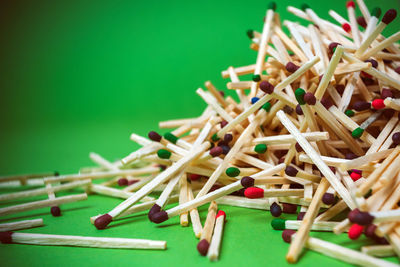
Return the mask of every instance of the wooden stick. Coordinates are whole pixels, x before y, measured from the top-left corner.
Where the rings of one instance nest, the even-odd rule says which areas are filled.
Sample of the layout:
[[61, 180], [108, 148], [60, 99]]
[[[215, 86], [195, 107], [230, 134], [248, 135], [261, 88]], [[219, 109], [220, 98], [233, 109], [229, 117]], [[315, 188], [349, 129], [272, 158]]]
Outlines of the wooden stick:
[[12, 231], [16, 230], [27, 229], [36, 227], [43, 226], [43, 219], [35, 219], [33, 220], [26, 220], [9, 223], [4, 223], [0, 224], [0, 232], [7, 231]]
[[204, 226], [203, 230], [201, 234], [200, 241], [197, 246], [197, 249], [202, 256], [204, 256], [207, 254], [210, 244], [213, 232], [216, 219], [217, 210], [218, 206], [216, 202], [215, 201], [211, 201], [208, 211], [207, 217]]

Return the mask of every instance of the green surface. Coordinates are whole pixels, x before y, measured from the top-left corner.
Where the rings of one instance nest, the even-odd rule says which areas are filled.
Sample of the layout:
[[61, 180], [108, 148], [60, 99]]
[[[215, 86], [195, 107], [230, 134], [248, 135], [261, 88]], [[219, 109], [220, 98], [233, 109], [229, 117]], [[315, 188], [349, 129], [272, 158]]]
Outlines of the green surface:
[[[91, 165], [88, 155], [91, 150], [110, 160], [121, 158], [138, 147], [128, 139], [131, 131], [142, 135], [157, 128], [157, 121], [177, 118], [198, 116], [206, 104], [193, 92], [210, 79], [219, 89], [226, 88], [220, 72], [230, 66], [253, 64], [257, 54], [248, 48], [250, 43], [246, 35], [248, 28], [260, 31], [268, 1], [137, 1], [0, 1], [0, 33], [2, 37], [0, 52], [0, 91], [0, 144], [1, 150], [0, 175], [58, 170], [63, 174], [77, 172], [80, 167]], [[89, 224], [88, 218], [113, 208], [120, 200], [91, 195], [88, 201], [62, 205], [63, 216], [58, 218], [49, 217], [48, 208], [1, 218], [1, 223], [15, 219], [43, 218], [46, 226], [24, 232], [159, 239], [168, 241], [168, 250], [162, 251], [117, 250], [17, 245], [0, 245], [1, 266], [86, 265], [153, 265], [164, 266], [179, 265], [198, 266], [208, 264], [208, 260], [199, 256], [195, 248], [197, 243], [190, 227], [182, 228], [175, 217], [159, 226], [150, 223], [145, 215], [141, 214], [114, 224], [108, 230], [99, 231]], [[263, 264], [269, 266], [284, 266], [288, 245], [282, 242], [279, 231], [274, 231], [270, 225], [271, 216], [263, 211], [224, 207], [228, 217], [222, 248], [220, 261], [212, 264], [223, 266], [239, 266], [253, 264]], [[299, 261], [298, 266], [344, 266], [345, 264], [313, 252], [307, 252]], [[314, 0], [307, 2], [317, 13], [326, 18], [331, 7], [346, 17], [345, 1], [324, 2]], [[294, 16], [287, 13], [285, 7], [289, 4], [299, 7], [303, 1], [278, 1], [277, 11], [283, 18], [293, 20]], [[344, 236], [316, 233], [315, 236], [347, 246], [353, 244]], [[370, 8], [379, 5], [384, 13], [390, 6], [400, 10], [398, 1], [366, 1]], [[399, 17], [383, 32], [387, 36], [399, 28]], [[207, 207], [201, 207], [203, 221]], [[1, 188], [1, 193], [11, 191]]]

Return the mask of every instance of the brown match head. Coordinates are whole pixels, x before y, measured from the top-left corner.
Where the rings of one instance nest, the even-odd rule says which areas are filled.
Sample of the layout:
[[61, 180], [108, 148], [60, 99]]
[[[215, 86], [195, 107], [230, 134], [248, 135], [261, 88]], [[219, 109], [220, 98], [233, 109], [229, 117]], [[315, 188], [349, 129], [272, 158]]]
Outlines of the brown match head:
[[168, 216], [167, 212], [163, 211], [159, 211], [161, 212], [154, 213], [152, 217], [152, 222], [156, 223], [157, 224], [161, 223], [167, 220], [168, 220]]
[[120, 186], [127, 186], [129, 182], [127, 178], [120, 178], [119, 180], [118, 178], [117, 184]]
[[299, 153], [303, 151], [303, 150], [299, 143], [297, 142], [296, 141], [295, 148], [298, 153]]
[[333, 42], [331, 43], [330, 43], [328, 47], [330, 52], [333, 53], [334, 53], [334, 51], [338, 45], [342, 45], [341, 44], [337, 42]]
[[297, 103], [296, 107], [295, 112], [296, 110], [296, 114], [301, 115], [303, 115], [303, 112], [299, 103], [298, 105]]
[[373, 224], [369, 224], [371, 225], [366, 226], [364, 230], [365, 237], [366, 236], [370, 238], [372, 238], [376, 237], [375, 231], [377, 228], [377, 226]]
[[396, 17], [397, 15], [397, 11], [394, 9], [389, 9], [384, 15], [382, 19], [382, 22], [386, 24], [388, 24], [392, 22]]
[[99, 230], [105, 229], [112, 220], [112, 216], [111, 216], [108, 214], [104, 214], [97, 218], [94, 223], [95, 227]]
[[357, 208], [353, 210], [348, 213], [348, 219], [351, 221], [349, 222], [354, 222], [352, 223], [356, 222], [356, 215], [361, 211]]
[[363, 62], [370, 63], [371, 63], [371, 64], [373, 68], [377, 68], [378, 66], [378, 62], [376, 60], [372, 59], [368, 59]]
[[285, 173], [289, 176], [295, 177], [297, 175], [298, 171], [297, 169], [292, 166], [287, 166], [285, 169]]
[[216, 157], [220, 156], [223, 152], [223, 148], [219, 146], [215, 146], [217, 147], [212, 148], [209, 153], [212, 157]]
[[358, 18], [357, 16], [357, 21], [358, 25], [362, 26], [361, 27], [365, 29], [367, 26], [367, 24], [365, 18], [363, 16], [359, 16]]
[[157, 132], [153, 131], [150, 131], [148, 134], [149, 139], [151, 139], [151, 140], [156, 142], [160, 142], [162, 138], [161, 135], [160, 136]]
[[282, 203], [283, 210], [282, 208], [283, 213], [289, 214], [293, 214], [297, 213], [297, 205], [295, 204], [286, 203]]
[[288, 62], [285, 67], [288, 72], [293, 73], [299, 69], [299, 66], [298, 66], [292, 62]]
[[304, 216], [305, 216], [305, 212], [299, 212], [297, 218], [297, 220], [303, 220]]
[[392, 140], [395, 145], [399, 145], [400, 143], [400, 132], [397, 132], [392, 135]]
[[228, 133], [224, 135], [224, 141], [227, 145], [228, 144], [233, 140], [233, 135], [229, 133]]
[[359, 211], [361, 212], [356, 213], [353, 219], [355, 222], [356, 223], [360, 225], [368, 225], [372, 223], [374, 219], [374, 216], [367, 212], [363, 212]]
[[322, 98], [321, 103], [326, 109], [329, 109], [332, 105], [333, 107], [333, 105], [332, 101], [328, 98], [324, 97], [326, 98]]
[[331, 193], [325, 193], [322, 198], [322, 202], [327, 205], [332, 205], [335, 201], [335, 196]]
[[282, 210], [280, 206], [275, 202], [273, 203], [272, 203], [270, 207], [270, 211], [271, 215], [275, 217], [279, 217], [282, 213]]
[[200, 254], [200, 255], [205, 256], [206, 256], [209, 248], [210, 243], [209, 245], [209, 242], [205, 239], [203, 239], [198, 243], [197, 248], [197, 249]]
[[262, 81], [259, 85], [260, 89], [264, 92], [268, 94], [269, 94], [273, 93], [274, 89], [274, 86], [270, 83], [267, 81]]
[[223, 119], [220, 123], [221, 128], [224, 128], [228, 123], [228, 122], [224, 120]]
[[152, 219], [152, 216], [156, 213], [160, 212], [161, 211], [161, 207], [157, 204], [154, 204], [151, 208], [148, 213], [148, 217], [150, 221], [154, 221]]
[[253, 187], [254, 185], [255, 180], [251, 177], [250, 176], [246, 176], [241, 179], [241, 184], [244, 188]]
[[50, 211], [52, 215], [52, 216], [56, 217], [61, 216], [61, 211], [59, 207], [58, 206], [55, 206], [51, 207]]
[[342, 95], [344, 91], [345, 87], [343, 84], [337, 84], [335, 87], [335, 88], [340, 95]]
[[357, 158], [357, 155], [353, 153], [346, 153], [345, 155], [345, 159], [351, 160]]
[[364, 101], [356, 101], [353, 105], [353, 109], [357, 111], [362, 111], [367, 110], [371, 108], [371, 103]]
[[315, 105], [316, 101], [316, 99], [313, 93], [309, 92], [307, 92], [304, 96], [304, 101], [309, 105]]
[[0, 232], [0, 242], [6, 244], [11, 244], [12, 242], [12, 236], [13, 232], [9, 231], [5, 231], [7, 232]]
[[287, 229], [283, 231], [282, 234], [282, 239], [285, 241], [283, 242], [290, 243], [291, 243], [292, 235], [293, 235], [297, 232], [294, 230]]
[[385, 99], [389, 97], [393, 97], [393, 92], [388, 88], [383, 88], [381, 92], [381, 95], [382, 99]]
[[399, 66], [394, 69], [396, 73], [400, 74], [400, 66]]

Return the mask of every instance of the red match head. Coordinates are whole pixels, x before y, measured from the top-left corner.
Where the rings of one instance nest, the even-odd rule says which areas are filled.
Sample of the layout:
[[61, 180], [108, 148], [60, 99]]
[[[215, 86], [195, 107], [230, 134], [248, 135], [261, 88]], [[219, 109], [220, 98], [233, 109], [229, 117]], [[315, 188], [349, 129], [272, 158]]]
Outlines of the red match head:
[[219, 217], [222, 216], [225, 218], [226, 218], [226, 213], [224, 211], [220, 210], [219, 210], [216, 216], [217, 219]]
[[346, 4], [346, 8], [351, 8], [349, 7], [355, 8], [355, 4], [354, 1], [348, 1]]
[[348, 232], [348, 237], [353, 240], [355, 240], [359, 238], [363, 232], [364, 228], [365, 227], [357, 224], [353, 224], [350, 228]]
[[354, 172], [353, 171], [350, 175], [351, 179], [355, 182], [356, 181], [362, 177], [361, 174]]
[[372, 101], [372, 107], [377, 110], [385, 108], [384, 100], [382, 99], [376, 99]]
[[94, 223], [95, 227], [100, 230], [105, 229], [107, 226], [112, 220], [112, 216], [111, 216], [108, 214], [104, 214], [96, 219]]
[[346, 23], [342, 24], [343, 31], [344, 29], [347, 33], [351, 32], [351, 28], [350, 24]]
[[245, 190], [245, 195], [246, 197], [251, 199], [260, 198], [264, 197], [264, 190], [260, 188], [256, 187], [250, 187]]

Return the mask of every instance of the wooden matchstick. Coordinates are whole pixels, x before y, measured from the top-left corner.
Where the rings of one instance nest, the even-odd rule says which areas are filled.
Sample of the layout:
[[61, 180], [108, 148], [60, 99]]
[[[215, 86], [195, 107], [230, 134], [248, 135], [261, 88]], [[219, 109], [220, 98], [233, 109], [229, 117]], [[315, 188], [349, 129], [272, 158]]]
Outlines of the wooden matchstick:
[[25, 229], [27, 229], [42, 226], [43, 226], [43, 219], [36, 219], [32, 220], [26, 220], [8, 223], [4, 223], [0, 224], [0, 232], [11, 231]]
[[216, 216], [216, 220], [215, 224], [214, 231], [208, 251], [207, 255], [209, 259], [209, 260], [214, 261], [218, 260], [219, 256], [220, 249], [222, 241], [222, 235], [223, 233], [226, 216], [225, 212], [221, 210], [219, 210]]
[[[276, 230], [287, 230], [285, 229], [298, 230], [301, 226], [303, 222], [304, 221], [294, 220], [288, 220], [276, 218], [271, 221], [271, 226]], [[311, 226], [310, 231], [323, 231], [332, 232], [334, 227], [338, 224], [338, 222], [328, 221], [315, 221], [317, 222], [313, 222]]]
[[218, 206], [216, 202], [215, 201], [211, 201], [208, 211], [207, 217], [201, 234], [200, 240], [197, 246], [197, 249], [199, 253], [203, 256], [207, 255], [207, 254], [210, 244], [213, 232], [216, 219], [217, 210]]

